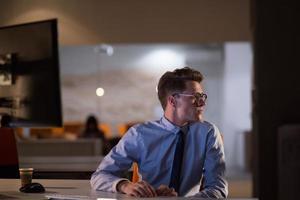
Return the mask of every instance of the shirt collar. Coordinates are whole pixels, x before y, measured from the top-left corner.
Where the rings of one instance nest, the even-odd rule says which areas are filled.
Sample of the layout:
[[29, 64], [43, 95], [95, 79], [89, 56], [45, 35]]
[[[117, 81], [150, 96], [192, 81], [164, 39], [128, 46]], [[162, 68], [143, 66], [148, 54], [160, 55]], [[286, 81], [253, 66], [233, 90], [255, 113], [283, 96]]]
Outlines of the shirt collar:
[[160, 122], [166, 130], [170, 131], [174, 133], [177, 133], [180, 129], [181, 128], [177, 126], [171, 122], [164, 116], [163, 116], [160, 121]]
[[184, 133], [187, 133], [189, 129], [189, 125], [183, 126], [185, 127], [180, 127], [176, 125], [171, 122], [164, 116], [163, 116], [160, 121], [160, 122], [164, 127], [165, 129], [174, 133], [178, 133], [181, 129]]

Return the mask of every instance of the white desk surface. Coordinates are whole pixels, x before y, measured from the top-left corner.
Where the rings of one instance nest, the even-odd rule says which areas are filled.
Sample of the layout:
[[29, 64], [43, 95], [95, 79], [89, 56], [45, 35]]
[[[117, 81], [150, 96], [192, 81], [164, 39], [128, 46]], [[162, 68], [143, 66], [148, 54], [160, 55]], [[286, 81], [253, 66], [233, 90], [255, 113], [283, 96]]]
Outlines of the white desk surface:
[[[157, 199], [164, 200], [168, 199], [171, 200], [191, 200], [197, 198], [172, 197], [172, 198], [163, 197], [155, 198], [135, 198], [120, 194], [104, 192], [95, 191], [91, 189], [90, 185], [89, 180], [58, 180], [50, 179], [52, 180], [40, 179], [33, 179], [33, 182], [40, 182], [45, 188], [47, 192], [39, 194], [27, 193], [23, 193], [19, 192], [20, 183], [20, 179], [0, 179], [0, 199], [9, 199], [7, 200], [20, 199], [37, 200], [46, 199], [45, 195], [57, 194], [70, 195], [75, 195], [88, 196], [88, 199], [95, 200], [98, 198], [102, 198], [125, 199], [140, 199], [149, 200], [154, 199], [159, 200]], [[2, 196], [8, 196], [12, 198], [5, 198]], [[246, 200], [241, 198], [240, 200]], [[234, 200], [238, 200], [240, 199], [236, 199]]]
[[45, 193], [36, 194], [32, 193], [31, 194], [27, 193], [23, 193], [19, 192], [20, 184], [20, 179], [0, 179], [0, 198], [4, 199], [3, 197], [4, 195], [16, 198], [6, 198], [11, 200], [14, 199], [33, 199], [31, 200], [46, 199], [44, 195], [59, 194], [64, 194], [75, 195], [88, 196], [92, 199], [97, 199], [97, 197], [110, 198], [114, 198], [127, 197], [124, 195], [104, 192], [100, 192], [92, 190], [90, 186], [89, 180], [57, 180], [53, 179], [49, 180], [43, 179], [33, 179], [33, 182], [39, 182], [45, 187], [46, 191]]

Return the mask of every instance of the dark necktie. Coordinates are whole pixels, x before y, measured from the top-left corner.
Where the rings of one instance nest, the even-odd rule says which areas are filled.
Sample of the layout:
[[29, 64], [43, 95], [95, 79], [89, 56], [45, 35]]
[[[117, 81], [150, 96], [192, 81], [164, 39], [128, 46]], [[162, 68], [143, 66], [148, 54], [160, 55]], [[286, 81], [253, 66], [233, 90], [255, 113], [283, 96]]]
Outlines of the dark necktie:
[[184, 146], [184, 134], [182, 130], [181, 130], [177, 133], [176, 140], [176, 148], [173, 162], [172, 169], [171, 178], [169, 186], [170, 188], [174, 188], [176, 192], [179, 192], [180, 184], [180, 179], [182, 162], [183, 158]]

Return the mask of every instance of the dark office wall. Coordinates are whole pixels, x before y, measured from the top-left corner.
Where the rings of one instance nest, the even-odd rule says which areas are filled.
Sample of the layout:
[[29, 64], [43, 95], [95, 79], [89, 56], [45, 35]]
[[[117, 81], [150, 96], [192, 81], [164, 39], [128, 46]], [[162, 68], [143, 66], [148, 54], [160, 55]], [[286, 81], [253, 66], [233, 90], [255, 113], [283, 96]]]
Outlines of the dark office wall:
[[[278, 128], [286, 124], [300, 124], [300, 86], [299, 82], [300, 72], [300, 34], [299, 30], [300, 20], [300, 13], [298, 8], [295, 4], [296, 1], [269, 1], [253, 0], [254, 54], [254, 72], [253, 121], [255, 136], [255, 142], [254, 147], [256, 160], [254, 178], [254, 195], [259, 197], [261, 200], [270, 199], [278, 199], [278, 191], [280, 183], [278, 177], [278, 157], [279, 153], [278, 142]], [[292, 189], [291, 185], [291, 191], [285, 194], [299, 192]]]
[[249, 0], [228, 0], [224, 1], [220, 0], [191, 0], [187, 1], [179, 0], [156, 0], [152, 1], [140, 0], [113, 1], [105, 0], [16, 0], [1, 0], [0, 13], [0, 26], [52, 18], [58, 18], [59, 22], [60, 43], [69, 45], [80, 44], [115, 43], [154, 43], [177, 42], [203, 43], [208, 42], [241, 41], [245, 41], [250, 39], [249, 17]]

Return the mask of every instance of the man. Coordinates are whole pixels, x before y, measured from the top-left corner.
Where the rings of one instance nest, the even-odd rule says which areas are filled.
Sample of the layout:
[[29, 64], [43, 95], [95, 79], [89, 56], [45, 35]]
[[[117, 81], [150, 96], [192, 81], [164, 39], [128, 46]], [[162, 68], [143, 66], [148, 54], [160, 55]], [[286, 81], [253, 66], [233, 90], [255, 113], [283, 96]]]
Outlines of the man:
[[[204, 178], [202, 189], [195, 195], [199, 197], [220, 198], [226, 198], [228, 193], [227, 188], [227, 183], [224, 178], [225, 168], [225, 162], [223, 145], [220, 133], [214, 125], [201, 119], [204, 109], [207, 95], [203, 93], [203, 89], [201, 84], [203, 77], [200, 72], [190, 68], [186, 67], [181, 69], [177, 69], [172, 72], [167, 72], [160, 78], [158, 86], [158, 96], [164, 111], [164, 115], [160, 120], [136, 125], [128, 130], [124, 137], [120, 141], [103, 160], [91, 179], [91, 187], [97, 190], [125, 193], [132, 196], [141, 197], [170, 196], [183, 196], [186, 194]], [[134, 184], [129, 180], [121, 178], [122, 174], [130, 168], [133, 162], [138, 163], [139, 170], [142, 180]]]

